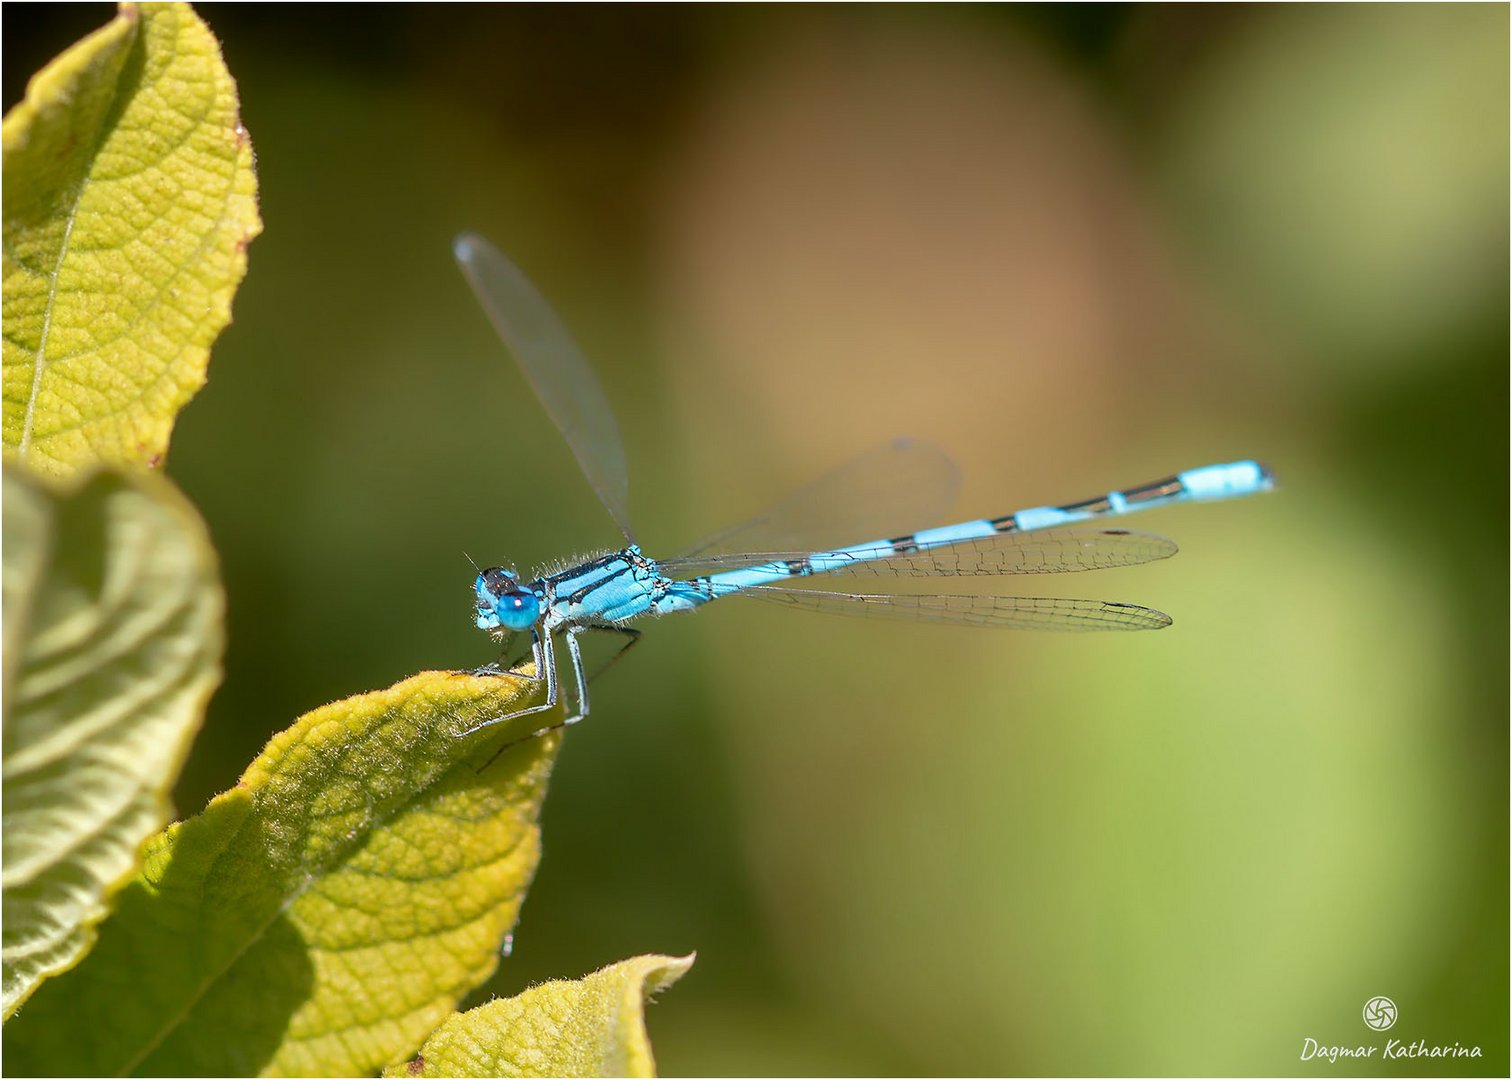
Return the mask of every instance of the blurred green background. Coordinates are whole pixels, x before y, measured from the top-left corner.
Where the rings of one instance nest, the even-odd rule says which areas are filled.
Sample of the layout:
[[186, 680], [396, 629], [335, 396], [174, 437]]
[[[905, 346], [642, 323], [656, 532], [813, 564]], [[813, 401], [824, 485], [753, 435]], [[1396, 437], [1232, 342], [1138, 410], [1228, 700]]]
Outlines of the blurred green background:
[[[1279, 472], [1277, 495], [1138, 519], [1185, 549], [1165, 565], [1029, 584], [1031, 591], [1145, 602], [1173, 613], [1175, 627], [1149, 636], [1033, 636], [836, 620], [735, 602], [650, 626], [645, 645], [595, 687], [594, 716], [567, 739], [545, 812], [545, 859], [493, 994], [648, 951], [699, 951], [697, 966], [649, 1016], [663, 1074], [1506, 1074], [1508, 1070], [1508, 12], [1507, 7], [324, 7], [203, 5], [236, 78], [257, 152], [265, 228], [203, 390], [179, 422], [167, 470], [199, 505], [219, 545], [229, 597], [227, 674], [177, 793], [191, 814], [301, 711], [427, 669], [487, 662], [491, 644], [471, 627], [468, 561], [534, 563], [613, 545], [617, 535], [465, 290], [448, 248], [459, 228], [482, 230], [527, 267], [595, 360], [624, 432], [642, 541], [668, 554], [887, 437], [908, 433], [946, 445], [967, 472], [959, 518], [1078, 498], [1200, 464], [1256, 456]], [[5, 106], [46, 59], [111, 16], [109, 7], [4, 5]], [[1400, 1039], [1482, 1046], [1484, 1058], [1350, 1065], [1298, 1060], [1304, 1042], [1378, 1044], [1359, 1011], [1377, 993], [1398, 1002]]]

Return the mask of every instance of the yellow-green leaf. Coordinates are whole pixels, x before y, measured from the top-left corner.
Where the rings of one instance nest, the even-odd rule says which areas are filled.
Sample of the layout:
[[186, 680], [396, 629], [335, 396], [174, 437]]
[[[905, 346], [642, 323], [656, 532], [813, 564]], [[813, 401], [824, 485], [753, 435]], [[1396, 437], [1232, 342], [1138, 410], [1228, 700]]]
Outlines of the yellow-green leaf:
[[63, 53], [31, 81], [24, 98], [3, 121], [3, 442], [6, 452], [39, 471], [65, 475], [98, 463], [155, 465], [165, 453], [176, 414], [205, 381], [209, 346], [230, 319], [231, 298], [246, 269], [246, 245], [260, 230], [250, 141], [239, 121], [236, 91], [213, 34], [186, 4], [123, 4], [112, 22]]
[[609, 966], [578, 981], [553, 981], [532, 988], [515, 997], [497, 1000], [452, 1017], [427, 1040], [414, 1060], [388, 1070], [386, 1076], [459, 1077], [654, 1077], [655, 1067], [642, 1013], [649, 997], [675, 982], [690, 968], [694, 958], [645, 955]]
[[193, 509], [165, 480], [99, 475], [74, 492], [58, 491], [7, 466], [3, 478], [3, 817], [4, 1012], [7, 1018], [46, 977], [75, 965], [94, 939], [95, 926], [108, 912], [113, 894], [135, 870], [140, 847], [170, 816], [167, 796], [220, 673], [223, 599], [205, 529]]
[[368, 1075], [408, 1056], [498, 964], [500, 943], [514, 923], [539, 855], [538, 815], [559, 735], [521, 740], [480, 771], [502, 741], [527, 735], [539, 717], [522, 717], [466, 739], [454, 734], [511, 710], [532, 682], [429, 671], [383, 690], [318, 708], [273, 739], [233, 789], [214, 799], [201, 815], [171, 827], [149, 843], [141, 875], [124, 890], [92, 953], [72, 971], [44, 985], [6, 1029], [6, 1069], [18, 1075]]

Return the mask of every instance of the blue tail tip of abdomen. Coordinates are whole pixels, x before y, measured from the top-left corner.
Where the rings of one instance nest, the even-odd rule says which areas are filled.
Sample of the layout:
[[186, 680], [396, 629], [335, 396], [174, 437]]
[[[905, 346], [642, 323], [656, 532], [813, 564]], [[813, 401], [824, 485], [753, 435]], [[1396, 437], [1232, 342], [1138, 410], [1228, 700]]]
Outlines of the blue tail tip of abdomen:
[[1194, 499], [1216, 499], [1243, 496], [1271, 490], [1276, 486], [1275, 475], [1268, 467], [1256, 461], [1248, 460], [1226, 464], [1202, 467], [1179, 474], [1179, 478]]

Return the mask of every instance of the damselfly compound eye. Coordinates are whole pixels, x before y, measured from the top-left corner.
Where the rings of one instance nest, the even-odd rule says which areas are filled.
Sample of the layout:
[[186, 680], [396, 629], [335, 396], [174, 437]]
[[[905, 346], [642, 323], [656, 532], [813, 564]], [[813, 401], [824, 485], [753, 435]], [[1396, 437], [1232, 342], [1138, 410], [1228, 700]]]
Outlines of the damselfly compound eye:
[[502, 567], [493, 567], [484, 571], [480, 576], [480, 582], [494, 598], [498, 598], [511, 589], [517, 587], [518, 577], [511, 571]]

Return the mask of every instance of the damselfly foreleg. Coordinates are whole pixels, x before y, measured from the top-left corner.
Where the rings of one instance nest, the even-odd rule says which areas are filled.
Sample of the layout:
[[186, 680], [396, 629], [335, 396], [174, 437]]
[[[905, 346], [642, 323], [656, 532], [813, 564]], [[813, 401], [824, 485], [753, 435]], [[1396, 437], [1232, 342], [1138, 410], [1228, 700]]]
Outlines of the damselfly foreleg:
[[513, 719], [554, 708], [558, 701], [558, 682], [555, 664], [554, 646], [550, 634], [544, 636], [532, 629], [532, 654], [536, 673], [530, 675], [509, 671], [496, 673], [530, 681], [538, 681], [544, 677], [546, 684], [545, 700], [540, 704], [500, 715], [481, 722], [455, 735], [460, 738]]
[[[505, 743], [476, 771], [482, 773], [507, 749], [577, 723], [587, 715], [588, 705], [586, 688], [587, 680], [584, 676], [580, 648], [576, 637], [584, 630], [591, 627], [575, 627], [567, 631], [568, 658], [572, 666], [577, 699], [576, 709], [568, 709], [573, 714], [562, 720]], [[557, 702], [559, 680], [554, 663], [554, 651], [549, 635], [546, 640], [548, 683], [548, 699], [546, 703], [487, 721], [468, 730], [467, 734], [493, 724], [553, 707]]]
[[[499, 658], [469, 672], [469, 674], [480, 676], [509, 675], [530, 681], [539, 681], [546, 676], [541, 672], [537, 635], [532, 631], [529, 645], [526, 649], [517, 651], [511, 656], [511, 649], [506, 648]], [[530, 675], [515, 669], [528, 657], [535, 660], [535, 670]], [[518, 635], [510, 635], [511, 642], [518, 638]]]

